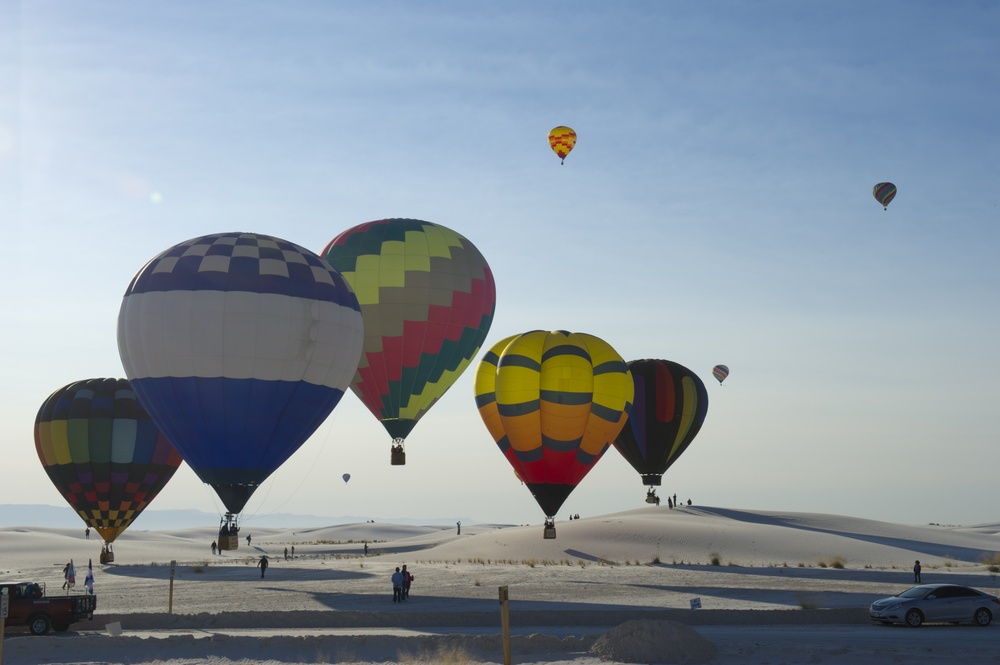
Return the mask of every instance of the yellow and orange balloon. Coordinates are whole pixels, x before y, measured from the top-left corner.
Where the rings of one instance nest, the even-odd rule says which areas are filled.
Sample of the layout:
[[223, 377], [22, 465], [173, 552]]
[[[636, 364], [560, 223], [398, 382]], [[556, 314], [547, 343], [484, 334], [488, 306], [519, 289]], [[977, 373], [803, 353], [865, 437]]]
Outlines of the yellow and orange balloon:
[[561, 160], [562, 164], [574, 147], [577, 139], [577, 135], [575, 131], [569, 127], [563, 126], [559, 126], [554, 128], [549, 132], [548, 139], [551, 148]]
[[519, 478], [529, 489], [550, 522], [565, 500], [601, 457], [622, 430], [632, 406], [634, 385], [628, 366], [615, 349], [598, 337], [584, 333], [532, 331], [506, 338], [495, 344], [483, 357], [478, 366], [474, 387], [478, 410], [492, 436]]

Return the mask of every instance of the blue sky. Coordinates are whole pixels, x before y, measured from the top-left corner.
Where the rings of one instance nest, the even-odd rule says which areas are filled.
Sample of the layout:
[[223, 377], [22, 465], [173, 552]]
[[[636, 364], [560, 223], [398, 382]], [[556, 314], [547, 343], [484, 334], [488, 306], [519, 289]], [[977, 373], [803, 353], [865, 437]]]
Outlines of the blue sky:
[[[0, 216], [8, 243], [3, 264], [2, 503], [63, 503], [36, 458], [31, 431], [38, 408], [51, 392], [77, 379], [123, 375], [115, 334], [118, 309], [130, 278], [153, 256], [175, 243], [212, 232], [250, 231], [275, 235], [318, 251], [344, 228], [386, 216], [426, 219], [457, 230], [475, 243], [495, 271], [497, 315], [485, 345], [530, 329], [563, 329], [598, 334], [627, 358], [662, 357], [695, 369], [710, 388], [709, 414], [697, 440], [664, 477], [664, 489], [700, 504], [835, 513], [912, 523], [995, 523], [996, 429], [1000, 283], [997, 265], [1000, 141], [1000, 7], [990, 2], [507, 2], [220, 2], [216, 3], [0, 2]], [[246, 517], [277, 512], [390, 517], [455, 516], [507, 523], [541, 523], [542, 512], [515, 478], [477, 415], [472, 394], [473, 365], [409, 436], [407, 467], [389, 467], [387, 435], [353, 394], [251, 500]], [[568, 499], [561, 513], [602, 514], [644, 505], [640, 477], [612, 449]], [[150, 507], [222, 510], [213, 493], [185, 466]], [[574, 127], [580, 140], [563, 167], [549, 150], [545, 134], [557, 124]], [[886, 212], [870, 195], [873, 184], [888, 180], [900, 189]], [[723, 387], [710, 377], [717, 362], [733, 370]]]

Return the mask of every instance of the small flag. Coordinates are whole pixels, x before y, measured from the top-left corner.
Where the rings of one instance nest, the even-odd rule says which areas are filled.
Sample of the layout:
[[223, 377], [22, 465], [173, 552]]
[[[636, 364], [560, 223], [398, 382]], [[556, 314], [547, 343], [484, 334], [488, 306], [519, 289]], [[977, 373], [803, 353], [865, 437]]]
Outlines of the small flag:
[[93, 587], [94, 581], [93, 571], [92, 564], [92, 559], [88, 561], [88, 569], [84, 584], [87, 589], [89, 594], [93, 595], [94, 593]]
[[75, 584], [75, 570], [74, 565], [72, 559], [68, 564], [67, 563], [65, 576], [66, 582], [66, 588], [72, 588]]

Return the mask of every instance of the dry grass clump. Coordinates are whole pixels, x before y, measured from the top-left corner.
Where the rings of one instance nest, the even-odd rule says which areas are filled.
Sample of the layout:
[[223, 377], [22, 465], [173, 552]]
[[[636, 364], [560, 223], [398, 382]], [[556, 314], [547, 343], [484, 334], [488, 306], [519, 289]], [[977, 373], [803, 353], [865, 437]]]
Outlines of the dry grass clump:
[[799, 603], [799, 604], [802, 609], [818, 609], [821, 607], [819, 595], [809, 592], [800, 591], [795, 594]]
[[981, 559], [982, 563], [987, 566], [987, 570], [992, 573], [1000, 573], [1000, 553], [995, 552], [991, 554], [985, 553]]
[[710, 555], [710, 564], [714, 566], [721, 566], [721, 558], [719, 552], [712, 552]]
[[423, 651], [415, 654], [401, 652], [397, 654], [397, 662], [401, 665], [407, 665], [415, 663], [434, 663], [440, 665], [471, 665], [478, 662], [464, 647], [457, 645], [440, 645], [432, 652]]
[[821, 568], [826, 568], [828, 567], [838, 569], [842, 569], [845, 567], [846, 559], [839, 555], [817, 559], [817, 565]]

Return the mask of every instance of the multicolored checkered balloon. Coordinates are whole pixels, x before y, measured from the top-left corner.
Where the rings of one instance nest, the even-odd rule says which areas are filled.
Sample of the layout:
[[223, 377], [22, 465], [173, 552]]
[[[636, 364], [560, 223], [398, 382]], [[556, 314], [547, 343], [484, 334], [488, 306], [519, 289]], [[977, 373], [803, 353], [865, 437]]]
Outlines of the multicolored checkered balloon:
[[181, 463], [181, 457], [142, 407], [128, 381], [124, 379], [100, 378], [74, 382], [52, 393], [41, 406], [35, 421], [34, 434], [36, 452], [48, 476], [67, 502], [90, 528], [94, 528], [108, 544], [113, 542], [141, 513], [169, 481]]

